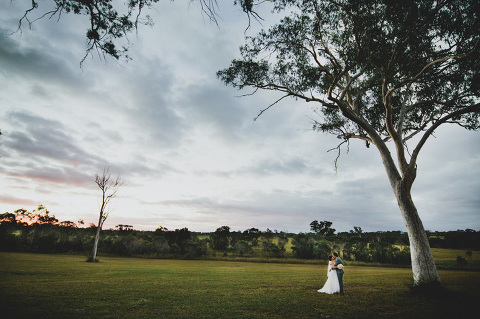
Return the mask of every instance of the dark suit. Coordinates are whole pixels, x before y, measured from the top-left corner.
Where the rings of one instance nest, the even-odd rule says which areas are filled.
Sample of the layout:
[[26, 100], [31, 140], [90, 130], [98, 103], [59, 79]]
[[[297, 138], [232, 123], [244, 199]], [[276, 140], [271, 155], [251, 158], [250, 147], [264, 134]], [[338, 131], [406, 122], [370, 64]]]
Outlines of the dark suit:
[[[334, 268], [336, 269], [336, 271], [340, 286], [340, 293], [343, 293], [343, 277], [344, 273], [343, 269]], [[336, 268], [339, 264], [343, 264], [343, 263], [340, 257], [338, 257], [335, 260], [334, 265]]]

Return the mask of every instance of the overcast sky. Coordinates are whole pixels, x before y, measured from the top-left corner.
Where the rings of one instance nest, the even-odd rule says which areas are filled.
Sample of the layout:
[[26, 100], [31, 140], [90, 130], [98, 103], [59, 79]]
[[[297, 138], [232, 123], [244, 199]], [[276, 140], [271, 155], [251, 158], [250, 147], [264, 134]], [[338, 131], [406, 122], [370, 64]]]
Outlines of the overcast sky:
[[[244, 93], [223, 85], [216, 77], [216, 71], [227, 67], [233, 58], [238, 57], [248, 19], [231, 1], [221, 1], [219, 28], [209, 22], [196, 6], [188, 6], [186, 1], [161, 1], [149, 13], [155, 21], [155, 27], [141, 27], [138, 34], [130, 35], [132, 62], [103, 60], [94, 54], [86, 59], [82, 69], [78, 66], [85, 53], [86, 18], [64, 14], [60, 21], [44, 19], [35, 23], [33, 29], [10, 35], [30, 1], [0, 1], [0, 130], [0, 209], [2, 213], [24, 208], [31, 211], [41, 203], [60, 220], [96, 222], [101, 194], [94, 181], [95, 175], [108, 165], [113, 175], [120, 175], [126, 183], [111, 204], [111, 213], [105, 224], [105, 229], [120, 224], [133, 225], [135, 229], [154, 230], [160, 225], [172, 229], [187, 227], [193, 231], [212, 231], [225, 224], [233, 230], [253, 228], [306, 233], [312, 220], [330, 220], [338, 231], [347, 231], [358, 225], [365, 231], [406, 230], [376, 148], [366, 149], [361, 141], [352, 141], [349, 154], [342, 153], [337, 173], [334, 168], [335, 152], [326, 152], [340, 143], [335, 137], [312, 131], [313, 105], [285, 99], [254, 122], [253, 118], [279, 96], [271, 93], [240, 97]], [[480, 134], [445, 125], [428, 141], [419, 158], [417, 179], [411, 192], [426, 229], [433, 230], [480, 229]], [[246, 34], [254, 35], [260, 26], [255, 24]]]

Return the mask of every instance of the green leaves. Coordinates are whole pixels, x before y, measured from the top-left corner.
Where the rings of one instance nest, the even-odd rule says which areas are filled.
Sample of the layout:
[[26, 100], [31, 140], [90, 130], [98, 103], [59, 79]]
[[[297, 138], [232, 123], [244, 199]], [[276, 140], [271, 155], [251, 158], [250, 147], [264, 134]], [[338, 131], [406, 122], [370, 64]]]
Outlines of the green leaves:
[[[56, 15], [60, 18], [63, 12], [86, 16], [90, 22], [90, 26], [86, 33], [87, 43], [86, 54], [82, 61], [82, 63], [92, 50], [97, 50], [98, 53], [118, 59], [123, 57], [128, 58], [127, 53], [128, 49], [124, 47], [118, 47], [116, 40], [123, 38], [137, 27], [138, 23], [149, 25], [153, 22], [147, 16], [144, 21], [141, 17], [142, 9], [149, 7], [160, 0], [130, 0], [122, 6], [115, 5], [114, 0], [53, 0], [54, 8], [51, 10], [42, 14], [41, 18], [47, 16], [51, 18]], [[19, 30], [23, 21], [27, 21], [30, 26], [36, 20], [30, 21], [28, 16], [32, 10], [40, 10], [38, 0], [32, 0], [32, 8], [26, 11], [24, 16], [19, 20]]]
[[280, 91], [296, 98], [317, 102], [323, 105], [321, 121], [315, 122], [315, 129], [337, 134], [342, 140], [356, 137], [365, 139], [367, 130], [373, 129], [385, 140], [391, 139], [394, 127], [400, 130], [404, 141], [430, 126], [449, 113], [464, 110], [452, 121], [470, 128], [478, 128], [478, 109], [466, 109], [480, 99], [478, 72], [480, 66], [479, 1], [461, 1], [449, 0], [433, 2], [428, 0], [406, 1], [384, 0], [315, 0], [276, 0], [274, 10], [288, 14], [278, 24], [254, 37], [248, 37], [241, 51], [243, 60], [234, 60], [230, 67], [217, 73], [225, 83], [240, 89], [247, 87]]
[[252, 60], [233, 60], [231, 64], [230, 68], [217, 72], [217, 76], [223, 81], [227, 84], [231, 85], [239, 89], [241, 89], [247, 86], [252, 86], [254, 85], [259, 86], [266, 87], [269, 82], [269, 78], [268, 74], [269, 66], [266, 61], [261, 61], [257, 62]]

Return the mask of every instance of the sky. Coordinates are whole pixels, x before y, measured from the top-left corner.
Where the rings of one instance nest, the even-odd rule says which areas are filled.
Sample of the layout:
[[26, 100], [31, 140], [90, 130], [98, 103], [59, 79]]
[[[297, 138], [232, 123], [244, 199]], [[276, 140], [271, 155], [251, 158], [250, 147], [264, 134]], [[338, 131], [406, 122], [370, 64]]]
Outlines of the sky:
[[[254, 23], [247, 31], [248, 19], [232, 1], [221, 1], [218, 26], [209, 22], [198, 7], [185, 1], [162, 1], [147, 13], [156, 21], [154, 27], [140, 26], [138, 33], [129, 35], [131, 61], [119, 61], [90, 54], [80, 69], [79, 64], [85, 54], [85, 35], [87, 24], [85, 17], [64, 14], [60, 19], [42, 19], [31, 28], [12, 34], [30, 1], [0, 1], [0, 213], [23, 208], [32, 211], [42, 204], [61, 221], [82, 219], [87, 224], [97, 222], [101, 192], [95, 183], [95, 175], [108, 166], [113, 176], [119, 175], [125, 183], [110, 204], [110, 214], [103, 228], [113, 228], [120, 223], [130, 225], [139, 230], [155, 230], [159, 225], [172, 230], [185, 227], [192, 231], [209, 232], [226, 225], [234, 231], [254, 228], [293, 232], [309, 232], [312, 220], [330, 220], [337, 231], [348, 231], [359, 225], [364, 231], [406, 230], [378, 152], [374, 147], [367, 149], [361, 141], [351, 141], [349, 153], [342, 152], [336, 172], [334, 163], [337, 153], [327, 151], [341, 143], [336, 137], [312, 131], [313, 105], [285, 98], [253, 122], [260, 111], [279, 98], [278, 94], [261, 92], [251, 96], [241, 96], [252, 91], [238, 91], [223, 84], [216, 76], [216, 71], [228, 67], [232, 59], [237, 58], [245, 35], [253, 35], [279, 18], [265, 11], [263, 24]], [[419, 156], [417, 178], [411, 191], [425, 229], [442, 231], [471, 228], [480, 231], [480, 135], [455, 126], [443, 126], [430, 138]]]

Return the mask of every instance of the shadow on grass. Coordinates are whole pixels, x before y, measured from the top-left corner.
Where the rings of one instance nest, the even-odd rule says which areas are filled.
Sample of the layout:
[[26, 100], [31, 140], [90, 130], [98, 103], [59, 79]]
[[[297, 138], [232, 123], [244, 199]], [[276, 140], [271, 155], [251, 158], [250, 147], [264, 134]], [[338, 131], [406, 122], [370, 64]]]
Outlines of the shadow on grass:
[[410, 287], [410, 292], [413, 296], [418, 297], [423, 297], [431, 299], [437, 299], [450, 298], [454, 296], [454, 292], [450, 290], [438, 282], [433, 282], [435, 283], [430, 283], [414, 285]]

